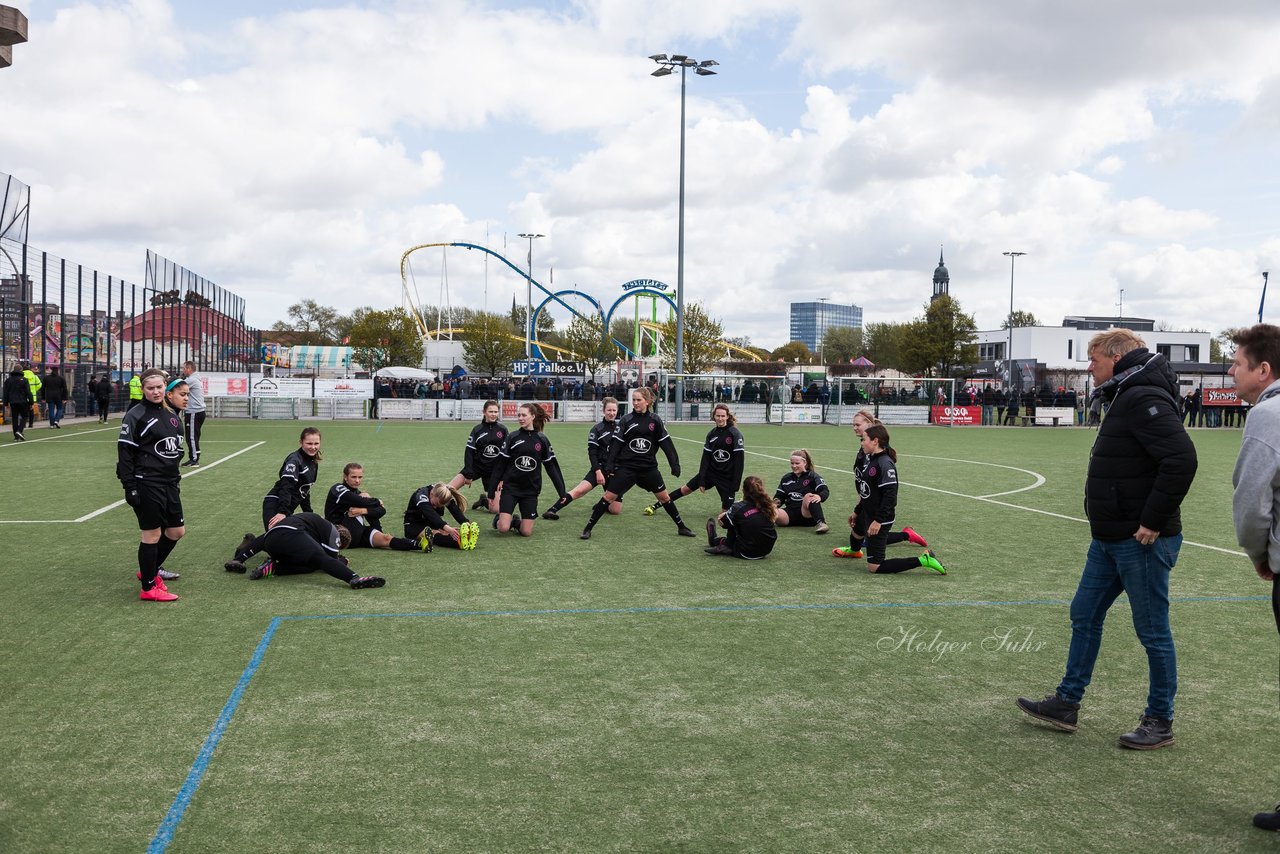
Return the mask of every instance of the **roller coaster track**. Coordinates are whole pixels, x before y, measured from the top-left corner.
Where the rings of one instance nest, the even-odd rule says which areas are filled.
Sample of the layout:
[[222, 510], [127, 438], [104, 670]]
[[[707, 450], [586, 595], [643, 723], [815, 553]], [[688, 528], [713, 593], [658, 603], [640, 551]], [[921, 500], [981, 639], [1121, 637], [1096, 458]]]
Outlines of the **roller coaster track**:
[[[439, 242], [413, 246], [403, 253], [400, 262], [400, 271], [405, 299], [412, 309], [411, 313], [423, 341], [432, 341], [432, 334], [425, 321], [415, 293], [409, 286], [408, 273], [408, 261], [411, 254], [419, 249], [456, 247], [481, 251], [496, 258], [555, 302], [569, 310], [575, 317], [586, 318], [582, 313], [531, 277], [528, 273], [497, 252], [475, 244], [460, 242]], [[541, 350], [546, 349], [582, 358], [571, 351], [540, 342], [535, 330], [530, 340], [537, 356], [542, 357]], [[762, 361], [761, 357], [751, 351], [725, 341], [720, 341], [727, 351], [739, 353], [754, 361]], [[635, 358], [635, 353], [630, 348], [610, 335], [610, 339], [622, 352], [626, 358]], [[440, 330], [440, 334], [465, 333], [465, 328], [455, 327], [445, 330]], [[639, 321], [642, 327], [658, 330], [661, 326], [650, 321]], [[512, 334], [511, 338], [524, 342], [524, 337]]]

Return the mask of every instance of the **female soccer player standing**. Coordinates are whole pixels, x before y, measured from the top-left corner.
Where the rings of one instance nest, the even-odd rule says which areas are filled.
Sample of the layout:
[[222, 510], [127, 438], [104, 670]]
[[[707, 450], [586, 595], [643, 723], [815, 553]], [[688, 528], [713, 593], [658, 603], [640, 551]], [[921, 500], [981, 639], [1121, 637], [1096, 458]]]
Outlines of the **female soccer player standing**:
[[299, 507], [305, 512], [311, 512], [310, 491], [318, 476], [318, 464], [322, 460], [320, 429], [308, 426], [300, 433], [299, 448], [288, 455], [281, 467], [277, 482], [264, 498], [262, 512], [264, 529], [268, 530], [275, 524]]
[[526, 537], [531, 535], [537, 515], [537, 501], [542, 485], [541, 472], [545, 468], [559, 497], [565, 495], [563, 477], [548, 438], [541, 431], [547, 420], [546, 412], [535, 403], [521, 404], [518, 414], [520, 429], [508, 436], [494, 468], [495, 492], [490, 494], [491, 501], [500, 493], [496, 528], [500, 533], [510, 530], [512, 523], [512, 511], [518, 506], [520, 511], [519, 534]]
[[602, 499], [593, 506], [591, 518], [580, 537], [590, 540], [593, 527], [609, 510], [610, 505], [636, 484], [652, 492], [677, 526], [679, 535], [696, 536], [683, 522], [667, 491], [656, 462], [656, 454], [659, 447], [664, 451], [674, 477], [680, 477], [680, 465], [677, 452], [663, 422], [651, 409], [655, 396], [650, 388], [642, 387], [631, 390], [631, 410], [619, 421], [618, 432], [610, 447], [603, 470], [611, 474]]
[[140, 599], [147, 601], [176, 601], [179, 597], [169, 592], [157, 571], [185, 532], [183, 510], [181, 505], [179, 464], [183, 455], [183, 433], [181, 413], [187, 401], [187, 384], [179, 378], [166, 386], [166, 374], [158, 369], [148, 369], [140, 376], [144, 399], [124, 416], [119, 436], [116, 474], [124, 489], [126, 502], [134, 510], [140, 529], [137, 576], [141, 583]]
[[[474, 550], [478, 541], [479, 525], [469, 520], [462, 511], [466, 501], [457, 490], [443, 483], [435, 483], [420, 488], [413, 493], [404, 514], [404, 530], [405, 538], [415, 541], [423, 551], [430, 552], [435, 545], [457, 548], [464, 550]], [[446, 523], [441, 513], [447, 509], [459, 526], [455, 528]]]
[[719, 522], [726, 530], [726, 536], [720, 538], [716, 533], [716, 519], [708, 519], [707, 526], [709, 545], [705, 552], [712, 555], [730, 555], [749, 560], [757, 560], [769, 555], [776, 542], [775, 518], [777, 510], [774, 502], [767, 493], [761, 479], [750, 475], [743, 483], [744, 498], [719, 515]]
[[814, 471], [812, 458], [806, 449], [799, 449], [792, 452], [789, 459], [791, 471], [782, 478], [774, 496], [779, 509], [774, 523], [779, 526], [814, 526], [816, 534], [826, 534], [830, 529], [825, 521], [822, 502], [829, 498], [829, 490], [822, 477]]
[[[876, 417], [866, 410], [861, 410], [853, 416], [853, 428], [859, 444], [854, 467], [855, 490], [860, 499], [867, 494], [867, 488], [862, 478], [862, 472], [866, 467], [867, 456], [861, 445], [865, 430], [872, 425], [881, 423]], [[909, 526], [905, 526], [901, 532], [890, 532], [886, 541], [887, 546], [908, 541], [923, 548], [928, 548], [928, 542]], [[839, 547], [832, 550], [833, 557], [862, 559], [865, 540], [860, 538], [856, 540], [851, 536], [849, 547]], [[850, 515], [850, 524], [852, 528], [854, 516]]]
[[[670, 500], [674, 502], [696, 489], [701, 493], [711, 486], [716, 489], [721, 499], [723, 512], [731, 507], [742, 480], [745, 456], [744, 441], [741, 433], [736, 427], [736, 421], [727, 404], [719, 403], [713, 407], [712, 416], [715, 426], [706, 436], [699, 471], [688, 483], [671, 493]], [[661, 506], [660, 501], [645, 507], [644, 514], [651, 516]]]
[[[605, 397], [602, 402], [602, 419], [588, 433], [587, 446], [590, 468], [580, 483], [542, 514], [542, 519], [555, 520], [559, 518], [558, 513], [573, 500], [580, 498], [588, 493], [597, 486], [604, 487], [609, 476], [604, 467], [610, 446], [616, 435], [618, 426], [617, 422], [618, 402], [614, 397]], [[610, 505], [609, 512], [614, 515], [621, 513], [621, 501], [615, 501]]]
[[867, 454], [861, 475], [867, 493], [861, 497], [850, 520], [853, 538], [867, 537], [867, 569], [873, 573], [898, 573], [920, 566], [926, 567], [940, 574], [946, 574], [946, 569], [928, 549], [917, 558], [898, 558], [886, 560], [884, 556], [889, 530], [895, 519], [898, 490], [896, 465], [897, 453], [889, 444], [889, 433], [883, 425], [875, 424], [865, 428], [860, 448]]
[[496, 495], [496, 481], [493, 477], [493, 470], [505, 441], [511, 431], [499, 420], [500, 406], [496, 400], [485, 401], [481, 422], [472, 429], [465, 448], [463, 468], [447, 485], [456, 490], [475, 481], [481, 481], [485, 493], [473, 503], [471, 510], [486, 508], [493, 512], [497, 510], [497, 501], [488, 501], [485, 495]]

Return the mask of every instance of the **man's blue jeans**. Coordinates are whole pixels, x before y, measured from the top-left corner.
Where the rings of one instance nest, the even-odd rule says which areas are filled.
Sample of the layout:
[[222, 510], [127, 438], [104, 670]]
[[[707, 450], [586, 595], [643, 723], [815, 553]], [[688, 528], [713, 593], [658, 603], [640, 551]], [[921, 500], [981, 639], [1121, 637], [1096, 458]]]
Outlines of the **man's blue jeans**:
[[59, 401], [49, 401], [47, 404], [47, 412], [49, 421], [51, 425], [59, 423], [63, 418], [65, 410], [65, 402]]
[[1122, 591], [1128, 595], [1135, 631], [1148, 656], [1150, 686], [1145, 714], [1169, 720], [1173, 719], [1173, 703], [1177, 687], [1176, 656], [1169, 620], [1169, 575], [1176, 562], [1182, 541], [1180, 535], [1160, 537], [1148, 547], [1131, 538], [1115, 542], [1092, 540], [1081, 579], [1070, 608], [1072, 635], [1064, 678], [1057, 690], [1058, 697], [1070, 702], [1080, 702], [1089, 683], [1101, 643], [1104, 622], [1108, 609]]

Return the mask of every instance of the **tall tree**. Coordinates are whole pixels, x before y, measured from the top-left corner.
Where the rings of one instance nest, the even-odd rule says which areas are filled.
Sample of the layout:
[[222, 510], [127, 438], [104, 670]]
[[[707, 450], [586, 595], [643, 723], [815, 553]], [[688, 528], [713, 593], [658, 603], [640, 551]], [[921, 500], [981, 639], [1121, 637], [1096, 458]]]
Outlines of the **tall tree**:
[[1031, 327], [1040, 325], [1034, 314], [1028, 311], [1021, 310], [1017, 310], [1010, 313], [1001, 324], [1001, 329]]
[[903, 370], [903, 349], [907, 331], [907, 324], [901, 323], [880, 322], [866, 325], [863, 334], [863, 350], [867, 357], [879, 367]]
[[353, 348], [353, 358], [373, 371], [389, 365], [407, 365], [416, 367], [422, 364], [423, 356], [421, 341], [416, 324], [404, 309], [398, 307], [390, 310], [363, 310], [350, 329], [350, 343]]
[[288, 307], [287, 311], [288, 321], [276, 321], [272, 327], [272, 331], [292, 331], [298, 333], [299, 343], [314, 345], [337, 344], [339, 339], [336, 326], [339, 316], [337, 309], [321, 305], [312, 299], [305, 299]]
[[804, 342], [798, 341], [792, 341], [775, 349], [770, 355], [770, 359], [793, 363], [810, 364], [817, 359]]
[[619, 354], [616, 346], [611, 342], [604, 341], [602, 335], [602, 323], [598, 318], [582, 317], [574, 317], [563, 332], [564, 346], [586, 363], [587, 373], [592, 376], [604, 365], [617, 360]]
[[636, 325], [634, 319], [629, 317], [614, 317], [611, 322], [610, 327], [610, 334], [611, 338], [625, 345], [626, 347], [634, 349], [634, 340]]
[[511, 362], [524, 356], [524, 345], [514, 332], [509, 318], [498, 314], [478, 312], [469, 321], [463, 346], [464, 360], [473, 371], [492, 376], [509, 373]]
[[947, 294], [930, 301], [926, 308], [925, 315], [910, 323], [904, 342], [903, 351], [904, 369], [914, 373], [943, 377], [955, 376], [958, 371], [977, 362], [976, 324], [972, 316], [961, 311], [959, 303]]
[[[699, 302], [685, 303], [683, 336], [684, 352], [684, 372], [690, 374], [703, 374], [724, 359], [726, 350], [723, 344], [723, 331], [721, 323], [710, 316]], [[676, 348], [676, 317], [671, 317], [661, 325], [661, 363], [668, 371], [674, 368]]]
[[824, 363], [829, 364], [847, 362], [858, 357], [861, 353], [863, 348], [863, 336], [861, 327], [829, 327], [825, 332], [822, 340], [821, 353]]

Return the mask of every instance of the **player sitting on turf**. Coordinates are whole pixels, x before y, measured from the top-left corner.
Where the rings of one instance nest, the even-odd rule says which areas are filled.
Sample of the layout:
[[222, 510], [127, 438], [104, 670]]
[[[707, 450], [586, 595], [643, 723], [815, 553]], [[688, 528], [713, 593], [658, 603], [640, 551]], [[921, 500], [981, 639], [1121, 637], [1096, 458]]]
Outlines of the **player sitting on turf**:
[[352, 548], [377, 548], [404, 551], [419, 550], [419, 546], [410, 539], [392, 537], [381, 530], [381, 519], [387, 511], [381, 501], [360, 490], [364, 472], [361, 464], [352, 462], [345, 465], [343, 473], [343, 481], [330, 489], [325, 502], [325, 519], [350, 533]]
[[[479, 533], [479, 525], [467, 519], [462, 510], [465, 500], [457, 490], [444, 483], [435, 483], [420, 488], [413, 493], [404, 514], [404, 530], [406, 538], [413, 541], [423, 552], [430, 552], [435, 545], [470, 550], [475, 550]], [[447, 509], [458, 524], [457, 528], [446, 524], [441, 511]]]
[[223, 565], [228, 572], [246, 573], [244, 561], [253, 555], [265, 551], [270, 558], [248, 574], [251, 581], [273, 576], [308, 573], [320, 570], [348, 584], [353, 589], [384, 587], [385, 579], [377, 576], [357, 576], [349, 567], [349, 562], [337, 552], [350, 545], [350, 534], [346, 529], [334, 525], [317, 514], [303, 512], [288, 516], [275, 523], [265, 534], [255, 536], [249, 532], [237, 547], [232, 560]]

